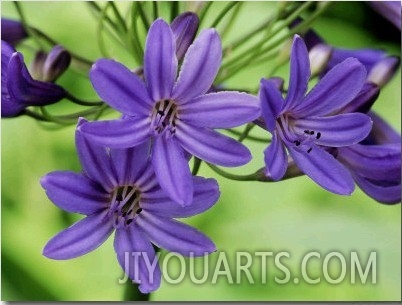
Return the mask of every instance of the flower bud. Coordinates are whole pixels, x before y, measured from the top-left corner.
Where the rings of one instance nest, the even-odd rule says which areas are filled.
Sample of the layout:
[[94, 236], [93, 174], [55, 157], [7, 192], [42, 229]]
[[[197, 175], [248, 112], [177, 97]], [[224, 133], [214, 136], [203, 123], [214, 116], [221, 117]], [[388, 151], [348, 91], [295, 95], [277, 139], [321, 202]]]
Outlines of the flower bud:
[[391, 57], [386, 57], [377, 62], [370, 71], [368, 75], [367, 80], [376, 84], [380, 87], [382, 87], [387, 83], [388, 83], [395, 73], [399, 65], [400, 61], [398, 57], [394, 56], [389, 56]]
[[42, 73], [43, 77], [43, 81], [53, 82], [67, 69], [71, 61], [71, 56], [67, 50], [60, 46], [55, 46], [50, 52], [47, 57], [43, 65]]
[[309, 52], [310, 67], [311, 71], [311, 75], [314, 76], [318, 75], [322, 72], [327, 68], [327, 65], [331, 57], [333, 49], [331, 46], [324, 44], [318, 44], [312, 48]]
[[192, 43], [195, 37], [199, 25], [199, 21], [198, 16], [194, 13], [190, 12], [186, 12], [181, 14], [175, 18], [172, 22], [170, 26], [174, 35], [176, 42], [176, 55], [179, 61], [183, 58], [187, 50]]

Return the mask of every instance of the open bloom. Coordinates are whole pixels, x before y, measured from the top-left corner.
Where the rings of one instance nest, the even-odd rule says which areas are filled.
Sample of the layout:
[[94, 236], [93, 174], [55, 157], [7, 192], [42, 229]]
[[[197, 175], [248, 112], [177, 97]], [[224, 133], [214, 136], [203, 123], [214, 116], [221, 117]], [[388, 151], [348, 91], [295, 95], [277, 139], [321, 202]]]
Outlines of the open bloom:
[[145, 83], [123, 65], [113, 60], [101, 59], [95, 63], [90, 73], [90, 79], [99, 96], [112, 107], [123, 113], [123, 118], [116, 120], [84, 123], [80, 129], [91, 141], [113, 148], [124, 148], [136, 146], [152, 138], [151, 158], [161, 187], [176, 201], [183, 205], [192, 203], [193, 191], [191, 173], [185, 155], [185, 151], [207, 162], [225, 166], [238, 166], [246, 163], [252, 158], [249, 150], [240, 143], [213, 130], [215, 128], [232, 128], [256, 119], [260, 114], [259, 100], [252, 95], [236, 92], [207, 93], [211, 86], [220, 66], [222, 53], [220, 38], [216, 31], [212, 29], [204, 30], [188, 49], [184, 58], [178, 78], [176, 79], [178, 64], [174, 34], [168, 24], [159, 18], [150, 27], [146, 42], [144, 69]]
[[15, 51], [9, 44], [2, 40], [1, 55], [1, 104], [2, 108], [1, 115], [3, 117], [14, 117], [19, 115], [27, 106], [43, 106], [57, 102], [66, 96], [65, 90], [61, 87], [53, 83], [33, 79], [25, 65], [23, 57], [21, 53]]
[[[161, 277], [159, 264], [154, 265], [154, 269], [146, 267], [154, 264], [155, 252], [152, 243], [159, 247], [185, 255], [201, 256], [215, 251], [215, 246], [210, 239], [195, 229], [171, 218], [188, 217], [202, 212], [210, 208], [218, 199], [220, 194], [216, 180], [193, 177], [190, 182], [194, 185], [194, 194], [192, 206], [183, 207], [172, 201], [159, 186], [149, 159], [149, 143], [144, 143], [135, 148], [125, 149], [108, 149], [93, 144], [85, 139], [80, 132], [81, 120], [76, 132], [76, 146], [83, 169], [82, 174], [66, 171], [57, 171], [48, 174], [41, 179], [41, 183], [51, 201], [61, 208], [69, 212], [85, 214], [86, 217], [52, 238], [44, 248], [43, 254], [49, 258], [61, 260], [74, 258], [86, 254], [101, 245], [115, 229], [114, 246], [119, 263], [124, 269], [127, 264], [125, 257], [130, 259], [128, 275], [133, 281], [140, 282], [139, 288], [144, 294], [159, 288]], [[138, 258], [138, 265], [134, 261], [134, 253], [142, 253]]]
[[290, 63], [290, 78], [288, 92], [285, 100], [273, 80], [261, 80], [260, 97], [263, 116], [267, 130], [272, 133], [272, 142], [265, 151], [266, 174], [277, 180], [281, 179], [284, 175], [287, 167], [287, 150], [300, 169], [322, 187], [332, 192], [340, 194], [350, 194], [354, 188], [353, 180], [349, 172], [328, 152], [323, 148], [348, 146], [359, 142], [367, 136], [371, 129], [371, 120], [367, 115], [360, 113], [352, 113], [333, 115], [338, 109], [342, 109], [348, 103], [360, 92], [366, 77], [365, 68], [356, 59], [352, 58], [346, 60], [329, 71], [306, 96], [310, 74], [309, 58], [306, 46], [301, 38], [296, 35], [293, 41]]

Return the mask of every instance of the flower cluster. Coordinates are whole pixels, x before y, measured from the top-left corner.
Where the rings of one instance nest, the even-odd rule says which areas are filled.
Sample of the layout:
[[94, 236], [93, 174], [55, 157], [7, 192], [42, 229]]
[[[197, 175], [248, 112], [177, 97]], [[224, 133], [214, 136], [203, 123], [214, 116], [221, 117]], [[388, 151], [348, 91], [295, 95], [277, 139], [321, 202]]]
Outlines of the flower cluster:
[[[76, 98], [55, 82], [70, 65], [71, 58], [81, 59], [59, 45], [53, 46], [49, 52], [37, 52], [29, 73], [22, 55], [13, 48], [17, 43], [28, 36], [27, 29], [16, 21], [1, 20], [8, 33], [2, 36], [2, 117], [13, 117], [25, 114], [45, 121], [50, 118], [43, 109], [47, 105], [66, 99], [80, 105], [92, 107], [89, 111], [57, 118], [58, 123], [79, 118], [75, 133], [77, 152], [83, 172], [55, 171], [42, 177], [41, 184], [50, 200], [56, 205], [67, 212], [84, 214], [84, 218], [58, 234], [47, 243], [42, 253], [47, 257], [58, 260], [75, 258], [96, 249], [115, 231], [114, 246], [119, 263], [124, 269], [126, 252], [145, 252], [151, 260], [157, 255], [154, 246], [185, 255], [201, 256], [217, 251], [214, 243], [200, 231], [174, 219], [193, 216], [209, 209], [218, 201], [220, 194], [217, 180], [197, 176], [197, 170], [190, 171], [190, 159], [213, 166], [236, 167], [247, 164], [253, 157], [242, 141], [253, 126], [259, 126], [272, 135], [264, 154], [265, 166], [250, 180], [261, 181], [278, 181], [289, 177], [289, 169], [295, 166], [299, 172], [293, 176], [305, 174], [327, 191], [341, 195], [350, 195], [357, 184], [367, 195], [382, 203], [395, 204], [401, 201], [401, 136], [371, 109], [381, 90], [393, 76], [400, 60], [376, 49], [346, 50], [332, 47], [312, 31], [293, 36], [290, 54], [290, 75], [287, 88], [283, 79], [276, 77], [261, 78], [258, 92], [232, 89], [217, 81], [224, 54], [220, 35], [215, 28], [202, 29], [198, 35], [199, 19], [195, 13], [186, 12], [178, 16], [169, 24], [159, 17], [148, 28], [141, 66], [134, 70], [114, 59], [101, 58], [90, 64], [89, 79], [101, 102], [86, 102]], [[130, 270], [128, 276], [139, 285], [140, 292], [149, 293], [160, 287], [161, 273], [158, 264], [150, 276], [145, 260], [139, 260], [139, 277]], [[248, 127], [238, 140], [221, 133], [218, 129], [229, 131], [244, 124]], [[115, 110], [120, 118], [98, 121], [104, 109]], [[316, 77], [319, 81], [309, 90], [309, 82]], [[304, 21], [295, 20], [291, 29]], [[40, 108], [43, 114], [29, 110]]]

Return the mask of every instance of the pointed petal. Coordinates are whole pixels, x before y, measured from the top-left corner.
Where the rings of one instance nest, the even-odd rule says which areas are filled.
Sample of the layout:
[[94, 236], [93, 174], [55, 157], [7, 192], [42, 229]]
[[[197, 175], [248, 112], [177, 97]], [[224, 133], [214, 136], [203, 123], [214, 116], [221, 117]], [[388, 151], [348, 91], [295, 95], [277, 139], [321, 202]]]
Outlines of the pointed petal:
[[168, 24], [163, 19], [157, 19], [151, 26], [147, 35], [144, 59], [144, 74], [148, 89], [149, 94], [154, 101], [158, 101], [170, 98], [172, 89], [176, 78], [177, 68], [177, 59], [175, 53], [176, 47], [173, 34]]
[[207, 210], [213, 206], [219, 198], [220, 195], [218, 183], [215, 179], [207, 179], [200, 177], [193, 177], [194, 189], [194, 196], [191, 205], [183, 207], [178, 205], [178, 204], [170, 199], [163, 190], [147, 193], [143, 193], [141, 199], [141, 205], [144, 210], [152, 214], [158, 215], [162, 217], [175, 218], [190, 217], [201, 213]]
[[192, 177], [187, 160], [186, 160], [182, 149], [174, 138], [167, 139], [165, 134], [155, 137], [154, 146], [152, 152], [152, 161], [157, 178], [161, 186], [172, 199], [183, 206], [191, 204], [193, 196], [193, 190]]
[[212, 128], [232, 128], [252, 121], [260, 116], [260, 107], [258, 99], [253, 95], [237, 92], [231, 92], [223, 92], [206, 94], [194, 99], [190, 103], [180, 106], [180, 119], [196, 126]]
[[154, 249], [151, 243], [147, 238], [143, 231], [134, 223], [126, 229], [117, 229], [115, 234], [114, 247], [117, 255], [118, 261], [121, 266], [130, 279], [138, 283], [140, 282], [139, 290], [143, 293], [149, 293], [159, 288], [161, 280], [161, 273], [158, 261], [154, 269], [147, 267], [153, 265], [154, 260], [158, 258], [157, 257]]
[[298, 117], [302, 117], [327, 115], [341, 109], [351, 101], [359, 93], [362, 88], [366, 78], [366, 71], [364, 67], [359, 61], [354, 58], [349, 58], [337, 65], [326, 74], [308, 94], [305, 99], [292, 110], [292, 114]]
[[378, 98], [380, 92], [380, 88], [376, 85], [372, 83], [366, 82], [362, 89], [356, 97], [342, 109], [338, 112], [343, 113], [349, 113], [356, 112], [367, 113], [370, 109], [373, 104]]
[[112, 190], [117, 184], [116, 176], [111, 166], [109, 154], [107, 149], [103, 146], [98, 145], [88, 140], [84, 135], [81, 130], [82, 127], [88, 123], [84, 118], [80, 118], [76, 130], [75, 137], [75, 141], [79, 158], [84, 172], [91, 180], [99, 183], [108, 192]]
[[111, 149], [110, 154], [111, 162], [116, 174], [118, 183], [120, 185], [129, 185], [137, 180], [144, 171], [146, 166], [150, 166], [150, 157], [151, 141], [149, 140], [135, 147], [126, 149]]
[[42, 254], [51, 259], [61, 260], [74, 258], [85, 254], [99, 247], [109, 236], [113, 231], [112, 219], [107, 216], [107, 211], [94, 214], [86, 217], [53, 237], [46, 245]]
[[395, 204], [401, 202], [401, 185], [400, 181], [395, 183], [387, 183], [387, 181], [381, 181], [371, 180], [359, 175], [354, 175], [354, 178], [358, 186], [369, 196], [381, 203], [388, 204]]
[[93, 86], [97, 93], [108, 105], [122, 113], [134, 116], [139, 114], [148, 115], [152, 109], [153, 103], [146, 89], [144, 84], [135, 73], [132, 72], [123, 65], [113, 60], [107, 59], [98, 59], [90, 71], [90, 79]]
[[221, 64], [222, 52], [221, 42], [218, 33], [213, 29], [207, 29], [202, 31], [199, 36], [189, 48], [185, 56], [177, 82], [173, 90], [173, 99], [180, 104], [185, 104], [193, 98], [206, 93], [212, 85]]
[[175, 220], [156, 216], [143, 210], [137, 218], [137, 223], [146, 233], [154, 244], [171, 252], [176, 252], [189, 257], [191, 252], [196, 256], [202, 256], [216, 251], [216, 248], [212, 241], [202, 233], [194, 228]]
[[24, 63], [23, 57], [19, 52], [14, 52], [10, 59], [7, 72], [7, 85], [8, 91], [11, 97], [20, 104], [37, 106], [41, 106], [51, 104], [57, 102], [66, 96], [65, 90], [61, 87], [55, 84], [48, 82], [43, 82], [32, 79]]
[[261, 79], [260, 86], [259, 97], [260, 97], [262, 113], [267, 129], [272, 133], [275, 129], [276, 124], [276, 120], [285, 104], [284, 100], [274, 81], [271, 80]]
[[15, 45], [23, 39], [27, 37], [28, 35], [24, 28], [24, 27], [20, 21], [14, 20], [6, 18], [1, 18], [1, 40], [7, 42], [12, 45]]
[[135, 146], [140, 144], [147, 140], [150, 137], [149, 132], [150, 125], [149, 118], [145, 117], [136, 118], [128, 117], [129, 118], [104, 121], [96, 121], [83, 124], [80, 129], [87, 139], [97, 144], [113, 148], [126, 148]]
[[287, 167], [287, 155], [284, 144], [282, 142], [279, 136], [273, 133], [272, 143], [268, 146], [264, 152], [265, 157], [266, 171], [266, 175], [270, 177], [276, 181], [280, 180], [284, 175], [286, 171]]
[[192, 126], [192, 125], [181, 122], [177, 125], [176, 136], [177, 138], [185, 150], [201, 159], [214, 164], [231, 167], [243, 165], [247, 163], [251, 160], [251, 153], [245, 146], [231, 138], [220, 134], [218, 132], [205, 128]]
[[300, 150], [296, 150], [288, 146], [291, 155], [298, 167], [307, 175], [318, 184], [325, 189], [336, 194], [345, 195], [350, 195], [354, 189], [354, 183], [350, 173], [331, 155], [316, 145], [312, 144], [312, 148], [309, 153], [307, 152], [309, 148], [302, 145], [300, 146]]
[[195, 37], [199, 24], [199, 20], [198, 16], [194, 13], [190, 12], [184, 12], [176, 17], [172, 22], [170, 26], [174, 35], [176, 43], [176, 56], [180, 61], [184, 56]]
[[40, 181], [41, 185], [45, 190], [48, 197], [51, 201], [63, 210], [73, 213], [79, 213], [87, 215], [99, 212], [107, 207], [109, 196], [102, 188], [102, 187], [83, 175], [71, 172], [63, 171], [56, 171], [48, 174], [42, 177]]
[[299, 35], [295, 35], [293, 41], [291, 53], [290, 58], [290, 73], [289, 86], [287, 96], [285, 100], [285, 108], [288, 109], [292, 108], [292, 107], [301, 103], [307, 90], [308, 86], [308, 81], [310, 77], [310, 63], [307, 48], [303, 40]]
[[314, 131], [314, 135], [312, 135], [315, 143], [321, 145], [335, 147], [347, 146], [358, 143], [367, 137], [371, 130], [372, 126], [372, 121], [367, 115], [359, 113], [350, 113], [346, 114], [342, 114], [328, 117], [311, 117], [304, 119], [295, 120], [294, 129], [298, 134], [303, 134], [305, 130]]

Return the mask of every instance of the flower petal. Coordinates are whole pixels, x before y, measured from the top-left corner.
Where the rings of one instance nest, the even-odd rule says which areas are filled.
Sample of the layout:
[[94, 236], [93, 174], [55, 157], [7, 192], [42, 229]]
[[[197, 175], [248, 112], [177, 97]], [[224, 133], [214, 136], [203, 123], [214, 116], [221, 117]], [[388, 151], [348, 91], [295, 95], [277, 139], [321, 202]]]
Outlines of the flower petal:
[[259, 95], [261, 103], [262, 114], [267, 128], [271, 133], [275, 130], [276, 123], [276, 119], [277, 119], [282, 109], [285, 105], [285, 102], [280, 92], [277, 87], [275, 82], [269, 79], [261, 79]]
[[207, 29], [202, 31], [199, 36], [189, 48], [185, 56], [177, 82], [173, 90], [173, 99], [180, 104], [185, 104], [193, 98], [206, 93], [212, 85], [221, 64], [222, 52], [221, 42], [218, 33], [213, 29]]
[[135, 147], [126, 149], [110, 149], [110, 154], [111, 162], [116, 174], [117, 180], [119, 185], [129, 185], [137, 180], [144, 171], [146, 166], [150, 166], [150, 157], [151, 141], [145, 141], [145, 142]]
[[194, 189], [193, 201], [192, 201], [191, 205], [183, 207], [178, 205], [178, 204], [170, 199], [162, 189], [154, 192], [143, 193], [141, 199], [141, 207], [148, 212], [162, 217], [175, 218], [190, 217], [201, 213], [207, 210], [213, 206], [219, 198], [220, 195], [218, 183], [215, 179], [207, 179], [200, 177], [193, 177]]
[[290, 109], [297, 105], [301, 103], [307, 90], [308, 86], [308, 81], [310, 77], [310, 65], [309, 56], [306, 45], [301, 37], [295, 34], [293, 41], [291, 53], [290, 58], [290, 73], [289, 86], [287, 96], [285, 100], [285, 109]]
[[81, 130], [83, 126], [88, 123], [84, 118], [80, 118], [76, 128], [75, 139], [77, 150], [78, 155], [84, 172], [91, 180], [99, 183], [108, 193], [112, 190], [117, 183], [116, 176], [111, 166], [110, 159], [107, 148], [103, 146], [98, 145], [88, 140], [84, 135]]
[[107, 205], [109, 197], [107, 193], [97, 184], [83, 175], [71, 172], [63, 171], [56, 171], [43, 176], [40, 181], [41, 185], [45, 190], [48, 197], [54, 204], [66, 211], [74, 213], [79, 213], [88, 215], [98, 212], [103, 209], [107, 208]]
[[349, 103], [338, 112], [341, 113], [349, 113], [356, 112], [367, 113], [371, 107], [378, 97], [380, 92], [380, 88], [376, 85], [372, 83], [366, 82], [362, 89], [356, 97]]
[[302, 171], [323, 188], [331, 192], [342, 195], [350, 195], [354, 189], [354, 183], [351, 175], [346, 168], [345, 168], [330, 154], [319, 147], [311, 143], [312, 145], [309, 149], [302, 144], [298, 150], [288, 146], [291, 155], [297, 165]]
[[42, 254], [51, 259], [61, 260], [74, 258], [85, 254], [99, 247], [109, 236], [113, 231], [112, 219], [107, 216], [107, 211], [93, 214], [79, 221], [55, 236], [47, 243]]
[[295, 120], [294, 129], [298, 134], [304, 134], [306, 130], [315, 133], [311, 136], [316, 144], [327, 146], [338, 147], [355, 144], [366, 138], [370, 132], [372, 127], [372, 122], [369, 116], [359, 113], [350, 113], [346, 114], [342, 114], [328, 117], [311, 117], [304, 119]]
[[266, 171], [266, 175], [276, 181], [280, 180], [284, 175], [286, 171], [288, 163], [287, 162], [287, 155], [284, 144], [282, 142], [279, 136], [274, 133], [272, 139], [272, 143], [268, 146], [264, 152], [265, 157]]
[[180, 61], [184, 56], [195, 37], [199, 24], [199, 19], [196, 13], [190, 12], [184, 12], [176, 17], [172, 22], [170, 26], [174, 35], [176, 43], [176, 56]]
[[144, 72], [149, 94], [154, 101], [158, 101], [170, 98], [177, 71], [177, 59], [175, 53], [176, 47], [174, 37], [172, 31], [167, 23], [161, 19], [157, 19], [150, 27], [147, 38], [144, 59]]
[[387, 181], [381, 181], [371, 180], [359, 175], [354, 175], [354, 178], [359, 187], [369, 196], [381, 203], [388, 204], [395, 204], [401, 202], [401, 182], [395, 184], [391, 183], [387, 183]]
[[99, 59], [94, 64], [90, 72], [90, 79], [93, 86], [97, 93], [108, 105], [122, 113], [133, 116], [140, 114], [144, 115], [148, 115], [152, 109], [153, 103], [146, 89], [144, 84], [135, 73], [132, 72], [123, 65], [122, 64], [110, 59]]
[[20, 21], [14, 20], [6, 18], [1, 18], [1, 40], [7, 42], [12, 45], [16, 45], [20, 41], [28, 36], [28, 34], [25, 30], [24, 27]]
[[149, 118], [145, 117], [139, 118], [128, 117], [128, 118], [105, 121], [99, 121], [89, 122], [81, 126], [81, 132], [91, 141], [99, 145], [102, 145], [113, 148], [126, 148], [135, 146], [140, 144], [147, 140], [150, 136], [149, 129], [150, 131], [150, 125]]
[[[114, 246], [119, 263], [131, 280], [140, 284], [138, 289], [143, 293], [149, 293], [159, 288], [161, 280], [161, 273], [158, 261], [155, 266], [154, 261], [157, 257], [154, 249], [151, 243], [147, 238], [144, 232], [134, 223], [126, 229], [117, 229], [115, 235]], [[154, 269], [148, 267], [153, 265]]]
[[292, 110], [292, 114], [297, 117], [302, 117], [327, 115], [341, 109], [353, 99], [359, 93], [363, 86], [366, 78], [366, 71], [363, 65], [355, 58], [349, 58], [337, 65], [326, 74], [308, 94], [303, 101]]
[[216, 251], [216, 248], [212, 241], [202, 233], [194, 228], [175, 220], [156, 216], [143, 210], [137, 218], [137, 223], [146, 233], [154, 244], [169, 251], [179, 253], [189, 257], [191, 252], [195, 256], [202, 256]]
[[400, 144], [376, 145], [363, 145], [357, 144], [348, 147], [342, 148], [338, 150], [338, 159], [342, 161], [347, 167], [355, 173], [370, 179], [378, 180], [401, 181], [401, 151]]
[[191, 204], [193, 196], [193, 191], [192, 176], [186, 159], [185, 158], [183, 150], [173, 137], [169, 139], [163, 134], [156, 137], [154, 142], [154, 146], [152, 152], [152, 161], [159, 184], [174, 201], [183, 206]]
[[231, 167], [243, 165], [247, 163], [251, 160], [251, 153], [245, 146], [231, 138], [220, 134], [218, 132], [205, 128], [192, 126], [192, 125], [181, 122], [177, 125], [176, 136], [177, 138], [185, 150], [201, 159], [214, 164]]
[[10, 59], [7, 72], [7, 85], [8, 91], [11, 97], [20, 104], [36, 106], [41, 106], [51, 104], [57, 102], [66, 96], [65, 90], [61, 87], [53, 83], [34, 80], [29, 73], [24, 63], [23, 55], [15, 51]]
[[373, 126], [372, 131], [368, 137], [362, 143], [369, 144], [379, 144], [398, 143], [400, 146], [401, 140], [401, 135], [391, 126], [378, 115], [372, 111], [368, 113], [373, 122]]
[[196, 98], [190, 102], [180, 107], [180, 119], [196, 126], [212, 128], [232, 128], [250, 122], [260, 116], [260, 107], [258, 99], [254, 96], [249, 94], [237, 92], [231, 92], [222, 92], [206, 94]]

